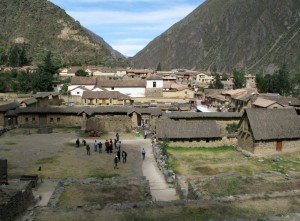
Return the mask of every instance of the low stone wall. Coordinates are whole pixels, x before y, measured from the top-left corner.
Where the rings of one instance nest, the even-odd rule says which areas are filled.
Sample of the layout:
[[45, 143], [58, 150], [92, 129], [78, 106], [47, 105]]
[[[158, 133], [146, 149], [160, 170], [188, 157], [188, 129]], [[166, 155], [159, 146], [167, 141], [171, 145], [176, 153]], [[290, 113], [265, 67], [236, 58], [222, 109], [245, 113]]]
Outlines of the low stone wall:
[[49, 208], [50, 207], [56, 207], [59, 201], [59, 197], [60, 197], [62, 193], [68, 186], [76, 184], [87, 184], [108, 185], [115, 185], [119, 184], [128, 185], [136, 185], [141, 186], [144, 188], [144, 192], [145, 194], [150, 196], [151, 195], [149, 182], [144, 175], [140, 177], [118, 177], [99, 179], [95, 178], [81, 179], [60, 179], [48, 203]]
[[33, 201], [34, 197], [33, 198], [31, 183], [28, 181], [11, 180], [10, 182], [9, 180], [9, 185], [0, 186], [0, 220], [3, 221], [10, 221], [15, 220], [17, 216], [26, 211], [26, 209], [30, 206]]
[[207, 147], [214, 148], [220, 146], [236, 146], [237, 144], [237, 139], [235, 138], [223, 137], [222, 139], [218, 140], [212, 140], [208, 142], [205, 141], [207, 140], [203, 140], [195, 141], [197, 140], [187, 141], [170, 141], [170, 143], [168, 143], [172, 146], [185, 147]]

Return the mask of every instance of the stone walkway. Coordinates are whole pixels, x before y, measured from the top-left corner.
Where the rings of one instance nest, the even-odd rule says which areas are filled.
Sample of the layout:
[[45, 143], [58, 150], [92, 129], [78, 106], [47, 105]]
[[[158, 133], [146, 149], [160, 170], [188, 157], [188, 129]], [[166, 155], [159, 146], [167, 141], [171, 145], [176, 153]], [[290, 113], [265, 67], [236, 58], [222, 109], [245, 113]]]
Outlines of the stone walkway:
[[151, 141], [148, 139], [143, 139], [138, 141], [141, 143], [141, 147], [144, 147], [146, 151], [146, 157], [142, 164], [143, 175], [146, 176], [146, 179], [149, 180], [151, 193], [154, 201], [168, 201], [179, 200], [179, 197], [176, 192], [175, 188], [170, 188], [166, 182], [164, 177], [162, 173], [159, 169], [155, 160], [152, 149]]

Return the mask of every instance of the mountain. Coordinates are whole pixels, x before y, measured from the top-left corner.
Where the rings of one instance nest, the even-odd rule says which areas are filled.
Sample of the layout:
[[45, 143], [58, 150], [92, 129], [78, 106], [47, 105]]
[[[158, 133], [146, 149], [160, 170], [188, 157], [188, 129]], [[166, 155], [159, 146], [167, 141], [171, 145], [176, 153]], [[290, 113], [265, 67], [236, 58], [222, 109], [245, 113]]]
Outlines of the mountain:
[[262, 71], [265, 73], [271, 73], [279, 67], [282, 63], [286, 63], [291, 71], [300, 73], [300, 0], [207, 0], [185, 18], [157, 37], [131, 59], [131, 63], [136, 67], [156, 68], [160, 62], [163, 71], [174, 68], [186, 68], [200, 70], [211, 70], [216, 69], [221, 72], [231, 72], [233, 68], [242, 69], [253, 74]]
[[44, 56], [46, 51], [50, 51], [64, 63], [70, 64], [74, 63], [89, 64], [96, 64], [108, 66], [125, 66], [124, 56], [118, 52], [114, 50], [100, 37], [83, 27], [62, 9], [46, 0], [0, 0], [0, 53], [7, 53], [11, 46], [17, 44], [26, 48], [28, 56], [32, 58], [33, 63], [39, 62]]

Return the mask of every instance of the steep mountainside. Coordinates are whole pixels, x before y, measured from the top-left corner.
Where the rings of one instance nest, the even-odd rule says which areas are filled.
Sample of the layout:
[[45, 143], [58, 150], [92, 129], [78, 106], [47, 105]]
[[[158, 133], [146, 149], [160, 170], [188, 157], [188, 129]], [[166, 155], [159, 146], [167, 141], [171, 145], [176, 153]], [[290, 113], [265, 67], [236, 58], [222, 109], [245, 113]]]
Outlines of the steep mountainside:
[[174, 25], [168, 30], [151, 42], [145, 48], [132, 58], [133, 65], [137, 67], [147, 67], [156, 68], [160, 62], [163, 69], [178, 68], [192, 68], [200, 70], [210, 70], [216, 67], [219, 71], [230, 72], [234, 68], [245, 69], [250, 73], [256, 73], [263, 70], [267, 73], [272, 73], [280, 64], [286, 62], [291, 71], [300, 73], [300, 0], [207, 0], [184, 19]]
[[79, 62], [85, 64], [102, 64], [108, 66], [124, 65], [124, 56], [114, 50], [100, 37], [81, 26], [79, 22], [76, 21], [68, 15], [60, 8], [46, 0], [0, 0], [0, 52], [9, 50], [12, 44], [16, 43], [21, 45], [25, 44], [28, 49], [28, 54], [35, 61], [39, 61], [44, 55], [46, 51], [51, 50], [53, 54], [60, 57], [64, 63], [70, 63]]

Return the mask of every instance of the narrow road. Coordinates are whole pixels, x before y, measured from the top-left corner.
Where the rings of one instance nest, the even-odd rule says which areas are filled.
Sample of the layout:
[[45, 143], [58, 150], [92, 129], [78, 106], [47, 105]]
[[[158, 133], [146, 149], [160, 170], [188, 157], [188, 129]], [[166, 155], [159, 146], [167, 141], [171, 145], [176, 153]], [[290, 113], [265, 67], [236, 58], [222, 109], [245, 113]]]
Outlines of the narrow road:
[[143, 175], [146, 176], [146, 179], [149, 180], [151, 192], [154, 201], [169, 201], [176, 200], [180, 199], [176, 192], [175, 188], [170, 188], [166, 182], [164, 177], [162, 173], [159, 169], [155, 160], [151, 143], [152, 142], [148, 139], [138, 139], [138, 141], [141, 145], [141, 148], [145, 148], [146, 152], [146, 156], [144, 161], [143, 162], [142, 167]]

